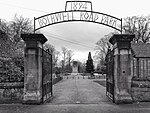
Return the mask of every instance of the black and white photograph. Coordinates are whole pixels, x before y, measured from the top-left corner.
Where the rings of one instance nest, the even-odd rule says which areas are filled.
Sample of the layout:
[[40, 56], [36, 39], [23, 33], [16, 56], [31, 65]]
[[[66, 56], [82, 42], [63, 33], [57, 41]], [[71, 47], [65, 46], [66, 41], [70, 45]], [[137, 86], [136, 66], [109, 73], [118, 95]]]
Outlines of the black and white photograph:
[[0, 113], [150, 113], [150, 1], [146, 0], [71, 0], [0, 0]]

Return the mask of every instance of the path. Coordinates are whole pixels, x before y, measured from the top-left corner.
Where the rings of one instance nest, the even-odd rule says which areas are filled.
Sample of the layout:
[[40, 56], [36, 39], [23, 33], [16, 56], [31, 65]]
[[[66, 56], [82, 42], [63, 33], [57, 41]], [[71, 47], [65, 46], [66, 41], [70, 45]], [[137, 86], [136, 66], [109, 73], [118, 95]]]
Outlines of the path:
[[92, 80], [84, 79], [67, 79], [61, 81], [54, 86], [54, 97], [51, 103], [46, 103], [42, 105], [29, 105], [15, 104], [11, 104], [7, 105], [7, 104], [0, 105], [0, 113], [150, 113], [150, 102], [145, 103], [141, 103], [127, 104], [117, 105], [109, 101], [105, 95], [105, 88], [97, 83], [96, 82], [92, 82]]
[[[54, 104], [73, 104], [77, 103], [88, 104], [97, 104], [103, 102], [109, 102], [109, 101], [105, 94], [105, 87], [102, 86], [92, 80], [87, 79], [83, 79], [81, 76], [77, 76], [74, 78], [70, 77], [70, 79], [66, 79], [59, 82], [60, 83], [55, 84], [53, 88], [54, 88], [54, 92], [52, 101], [49, 103]], [[81, 79], [78, 79], [79, 78]]]

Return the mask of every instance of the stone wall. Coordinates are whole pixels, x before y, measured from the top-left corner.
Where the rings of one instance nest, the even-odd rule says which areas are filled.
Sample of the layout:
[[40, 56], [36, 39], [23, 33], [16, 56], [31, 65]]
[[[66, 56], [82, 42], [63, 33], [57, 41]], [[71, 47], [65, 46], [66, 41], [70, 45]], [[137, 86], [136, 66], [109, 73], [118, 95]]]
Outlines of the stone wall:
[[150, 80], [146, 79], [138, 78], [134, 79], [133, 78], [131, 85], [131, 92], [132, 98], [134, 102], [146, 102], [150, 101]]
[[0, 83], [0, 104], [3, 103], [7, 104], [6, 103], [12, 104], [10, 103], [22, 103], [23, 101], [23, 93], [24, 83], [22, 82], [8, 82], [4, 83]]
[[21, 56], [20, 58], [18, 57], [10, 58], [12, 57], [7, 58], [3, 57], [0, 57], [0, 103], [22, 103], [23, 101], [23, 96], [24, 80], [24, 76], [22, 66], [23, 68], [23, 59]]

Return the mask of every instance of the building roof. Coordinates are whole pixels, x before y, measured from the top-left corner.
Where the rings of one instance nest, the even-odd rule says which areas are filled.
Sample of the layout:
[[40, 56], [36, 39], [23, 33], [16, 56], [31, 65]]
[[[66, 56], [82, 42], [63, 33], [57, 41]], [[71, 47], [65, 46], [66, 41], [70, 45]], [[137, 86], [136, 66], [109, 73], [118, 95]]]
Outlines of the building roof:
[[145, 43], [147, 44], [143, 43], [132, 43], [131, 46], [134, 57], [139, 57], [146, 58], [150, 57], [150, 43]]

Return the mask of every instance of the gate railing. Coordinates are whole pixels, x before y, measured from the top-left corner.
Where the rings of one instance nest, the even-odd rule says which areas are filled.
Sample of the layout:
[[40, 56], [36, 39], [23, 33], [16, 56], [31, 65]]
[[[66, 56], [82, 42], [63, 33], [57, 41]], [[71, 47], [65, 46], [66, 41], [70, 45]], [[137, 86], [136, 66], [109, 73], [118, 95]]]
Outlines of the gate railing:
[[43, 102], [52, 96], [52, 55], [48, 52], [42, 49], [43, 62], [42, 63], [42, 92]]
[[109, 50], [106, 56], [106, 95], [111, 99], [114, 101], [114, 50], [110, 51], [112, 50]]

